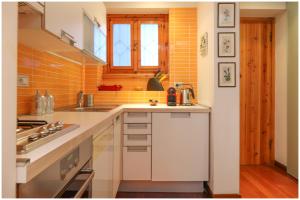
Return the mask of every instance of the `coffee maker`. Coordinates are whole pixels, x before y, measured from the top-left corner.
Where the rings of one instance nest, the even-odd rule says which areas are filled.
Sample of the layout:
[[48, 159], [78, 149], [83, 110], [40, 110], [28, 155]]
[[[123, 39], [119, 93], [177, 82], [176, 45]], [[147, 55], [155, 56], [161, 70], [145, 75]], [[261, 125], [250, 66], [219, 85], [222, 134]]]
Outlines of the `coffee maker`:
[[170, 87], [167, 91], [167, 105], [170, 106], [176, 106], [176, 89], [174, 87]]

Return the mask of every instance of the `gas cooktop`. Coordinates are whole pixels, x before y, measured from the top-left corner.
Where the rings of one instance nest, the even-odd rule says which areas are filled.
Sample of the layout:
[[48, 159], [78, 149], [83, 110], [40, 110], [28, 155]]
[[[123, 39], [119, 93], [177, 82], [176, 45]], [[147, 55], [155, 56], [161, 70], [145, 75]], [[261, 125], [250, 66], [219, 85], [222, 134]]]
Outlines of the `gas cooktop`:
[[65, 124], [61, 121], [58, 121], [53, 123], [47, 124], [47, 122], [43, 121], [28, 121], [24, 120], [26, 121], [18, 121], [17, 138], [17, 154], [22, 154], [27, 153], [63, 135], [79, 127], [79, 125], [73, 124]]

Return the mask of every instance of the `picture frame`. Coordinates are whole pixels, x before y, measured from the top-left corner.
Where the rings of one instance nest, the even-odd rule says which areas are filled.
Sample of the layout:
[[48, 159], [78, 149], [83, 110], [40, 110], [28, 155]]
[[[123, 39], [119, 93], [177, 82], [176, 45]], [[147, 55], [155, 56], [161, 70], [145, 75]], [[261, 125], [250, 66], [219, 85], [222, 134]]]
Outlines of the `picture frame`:
[[236, 63], [234, 62], [219, 62], [218, 65], [218, 87], [236, 87]]
[[235, 3], [223, 2], [225, 3], [218, 3], [218, 17], [217, 24], [218, 28], [234, 28], [235, 26]]
[[235, 42], [235, 32], [219, 32], [218, 35], [218, 57], [235, 57], [236, 53]]

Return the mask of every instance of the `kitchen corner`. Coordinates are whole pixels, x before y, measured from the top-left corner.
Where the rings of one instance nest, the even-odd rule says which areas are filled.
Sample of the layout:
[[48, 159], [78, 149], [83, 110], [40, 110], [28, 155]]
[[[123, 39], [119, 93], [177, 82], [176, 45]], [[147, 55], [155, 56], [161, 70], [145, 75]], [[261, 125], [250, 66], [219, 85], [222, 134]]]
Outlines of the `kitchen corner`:
[[[107, 112], [64, 112], [60, 111], [41, 116], [25, 115], [19, 117], [20, 120], [44, 120], [50, 123], [58, 121], [62, 121], [65, 123], [76, 124], [80, 126], [72, 131], [57, 138], [52, 141], [37, 148], [25, 154], [21, 154], [17, 155], [17, 161], [21, 160], [17, 167], [17, 183], [26, 183], [35, 177], [54, 163], [64, 157], [65, 153], [71, 151], [74, 147], [79, 145], [83, 142], [97, 133], [101, 133], [109, 124], [113, 123], [115, 118], [119, 116], [125, 115], [125, 113], [179, 113], [185, 113], [189, 114], [194, 113], [209, 113], [211, 108], [202, 105], [186, 106], [168, 106], [164, 104], [159, 104], [156, 106], [151, 106], [148, 104], [123, 104]], [[114, 137], [122, 137], [121, 132], [113, 134], [119, 134], [119, 136], [114, 135]], [[21, 163], [27, 160], [27, 162]]]

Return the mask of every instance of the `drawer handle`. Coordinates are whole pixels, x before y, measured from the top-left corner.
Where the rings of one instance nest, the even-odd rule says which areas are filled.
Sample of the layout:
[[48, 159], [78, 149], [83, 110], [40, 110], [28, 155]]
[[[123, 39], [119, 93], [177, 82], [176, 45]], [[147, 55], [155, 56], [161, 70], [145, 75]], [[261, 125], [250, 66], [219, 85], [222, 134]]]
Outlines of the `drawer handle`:
[[147, 113], [141, 112], [130, 112], [132, 113], [128, 113], [127, 116], [130, 117], [147, 117]]
[[128, 140], [147, 140], [147, 135], [141, 134], [136, 134], [132, 135], [127, 135]]
[[148, 148], [147, 150], [147, 146], [130, 146], [128, 147], [127, 148], [127, 152], [147, 152]]
[[128, 129], [147, 129], [148, 125], [149, 124], [127, 124]]
[[185, 113], [183, 112], [181, 113], [171, 113], [171, 118], [190, 118], [191, 117], [191, 113], [187, 112], [189, 113]]

